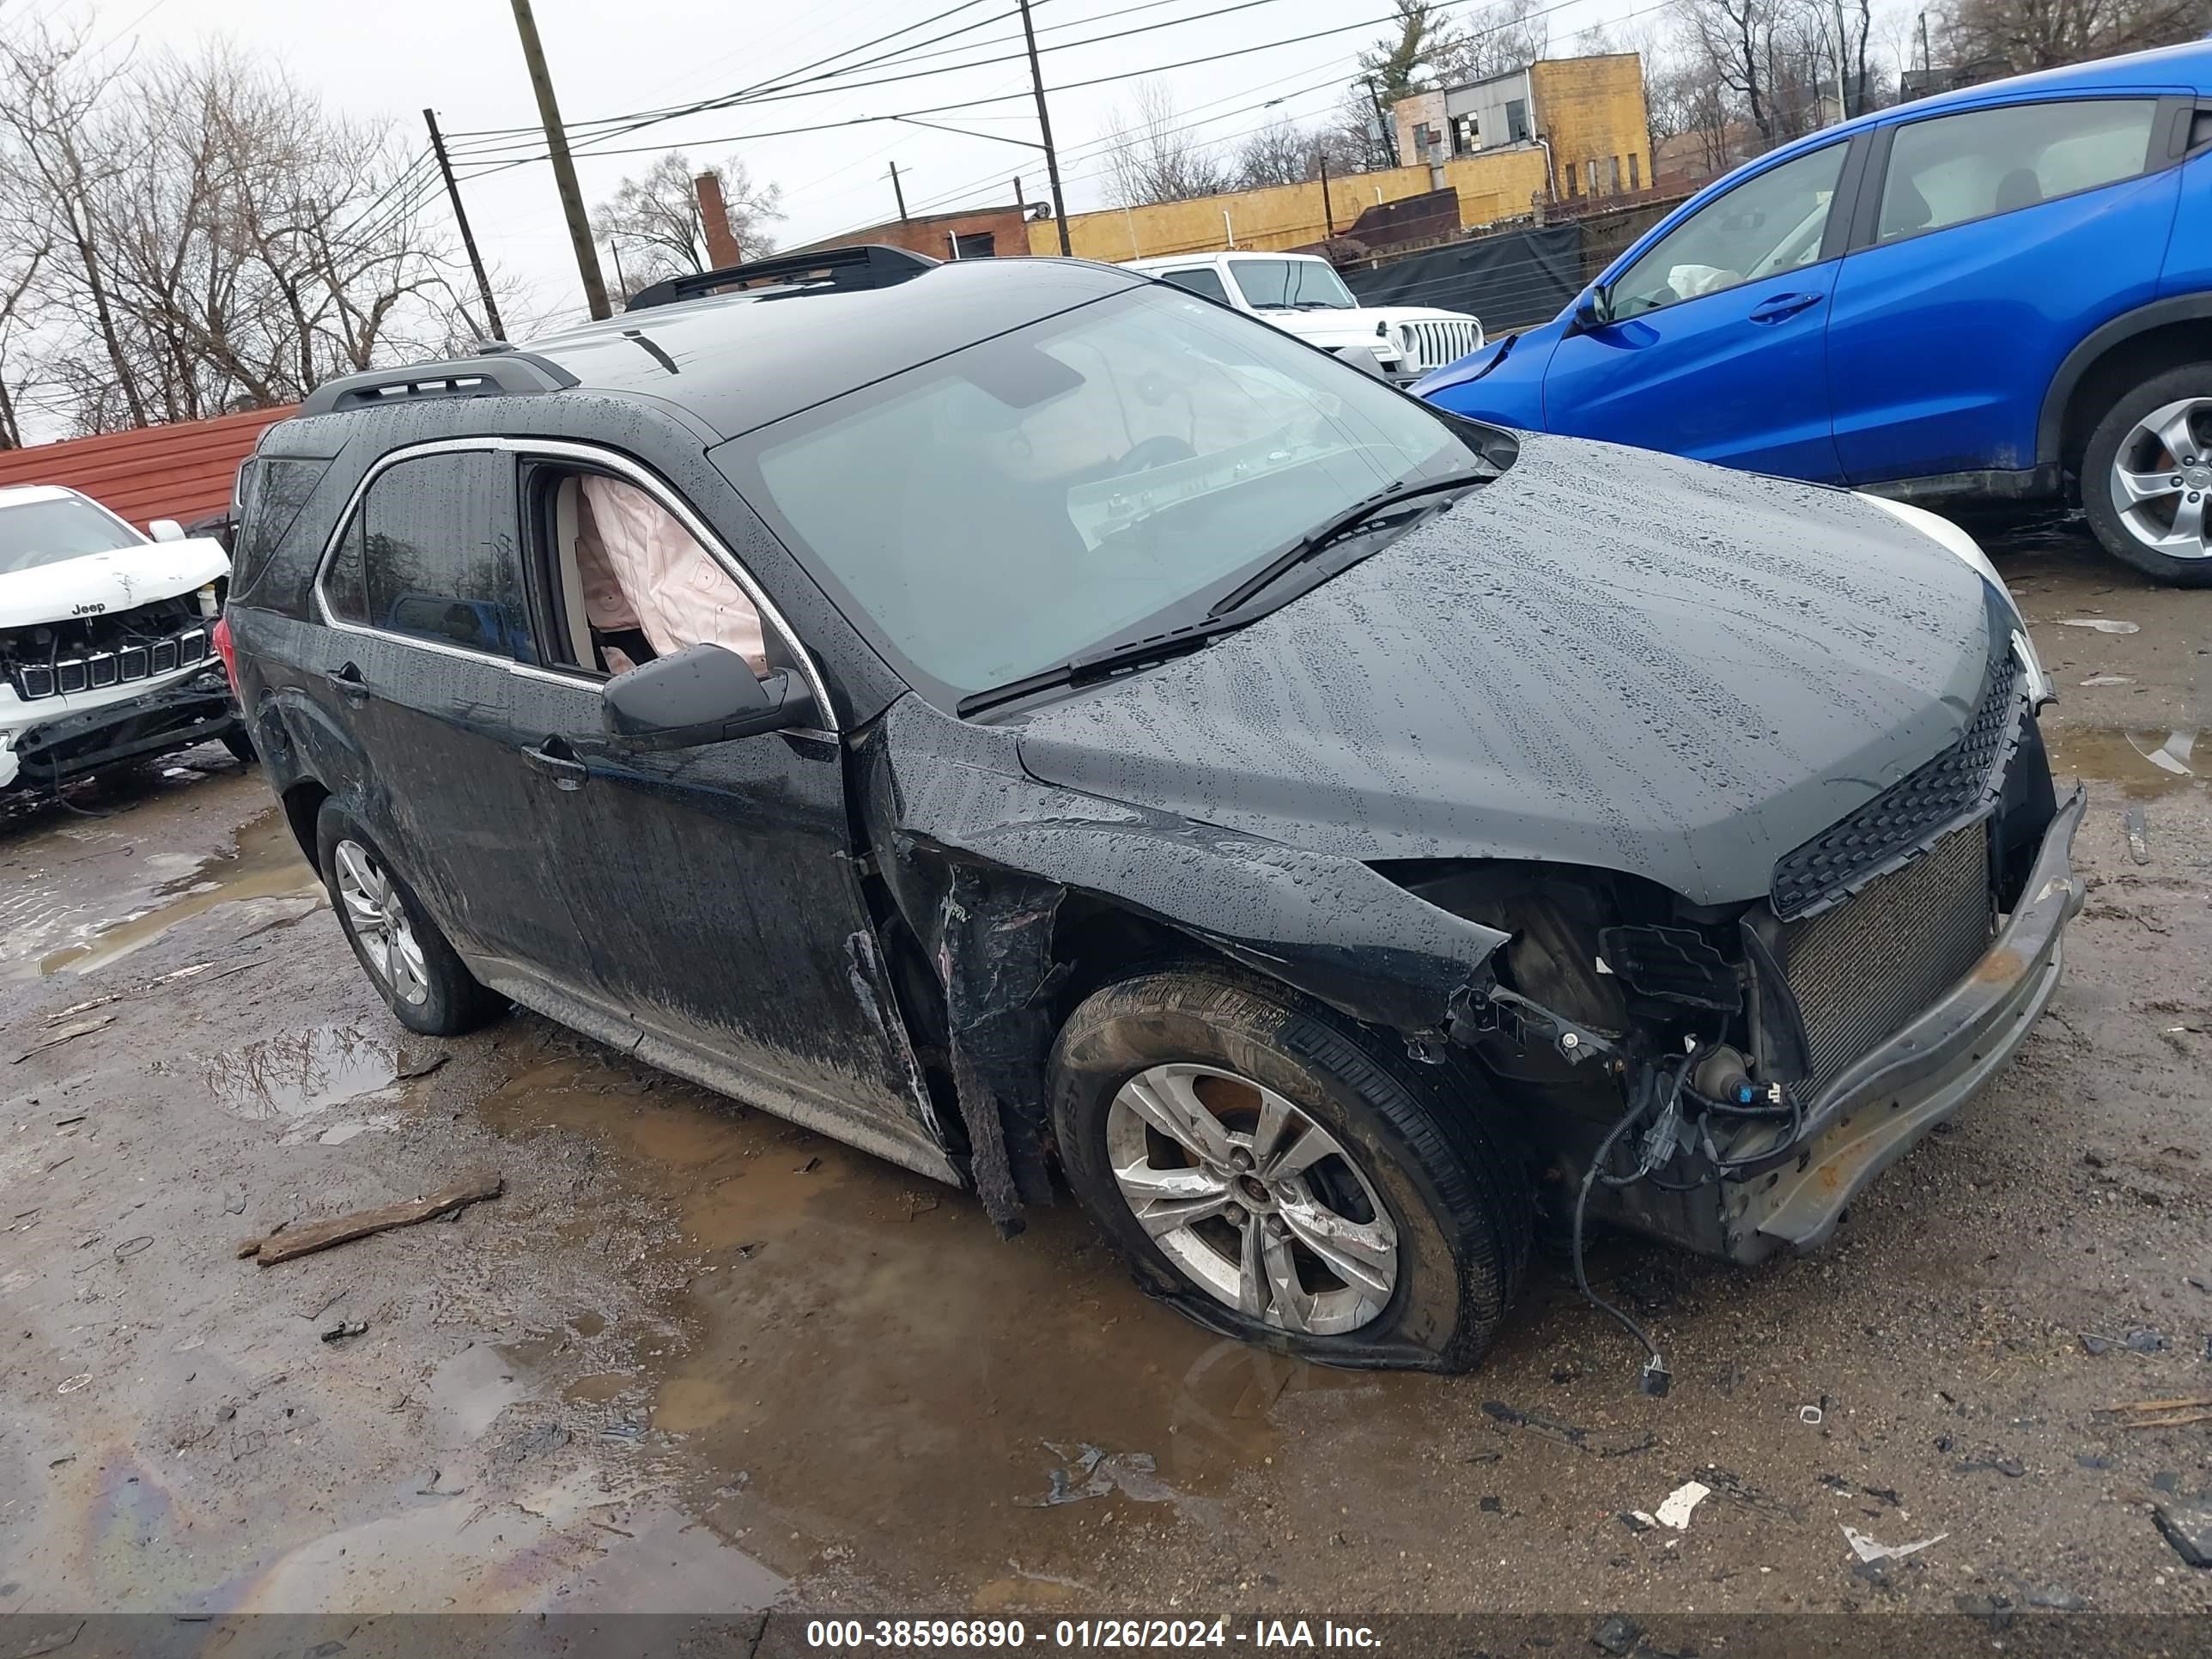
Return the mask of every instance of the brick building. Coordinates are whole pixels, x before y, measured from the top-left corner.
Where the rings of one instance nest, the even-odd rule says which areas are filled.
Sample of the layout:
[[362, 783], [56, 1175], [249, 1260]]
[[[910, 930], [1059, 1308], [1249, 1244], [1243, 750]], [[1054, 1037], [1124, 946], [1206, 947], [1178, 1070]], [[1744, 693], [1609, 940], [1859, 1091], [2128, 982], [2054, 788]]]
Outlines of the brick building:
[[1640, 56], [1633, 52], [1537, 62], [1518, 70], [1460, 86], [1431, 88], [1401, 100], [1392, 108], [1401, 162], [1435, 168], [1494, 149], [1534, 145], [1544, 151], [1550, 191], [1560, 202], [1644, 190], [1654, 179]]
[[941, 259], [1021, 256], [1031, 252], [1030, 228], [1022, 209], [1012, 205], [910, 216], [788, 251], [795, 252], [863, 244], [889, 244]]

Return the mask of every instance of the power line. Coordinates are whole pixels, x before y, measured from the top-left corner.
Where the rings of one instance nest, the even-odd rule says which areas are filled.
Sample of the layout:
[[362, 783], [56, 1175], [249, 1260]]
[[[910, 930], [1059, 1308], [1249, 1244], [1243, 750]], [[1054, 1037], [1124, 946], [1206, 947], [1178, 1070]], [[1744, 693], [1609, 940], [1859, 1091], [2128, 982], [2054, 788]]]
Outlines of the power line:
[[[1325, 88], [1349, 84], [1349, 79], [1340, 68], [1318, 82], [1256, 104], [1246, 106], [1243, 109], [1225, 111], [1165, 130], [1165, 134], [1186, 131], [1278, 102], [1285, 102], [1310, 94]], [[995, 184], [997, 173], [982, 175], [974, 181], [931, 198], [920, 205], [923, 209], [939, 207], [954, 201], [960, 197]], [[1109, 135], [1087, 145], [1079, 146], [1068, 153], [1080, 157], [1087, 152], [1102, 152], [1126, 147], [1143, 141], [1143, 135], [1125, 138], [1118, 133]], [[1514, 26], [1530, 18], [1546, 15], [1583, 2], [1579, 0], [1555, 0], [1555, 3], [1528, 15], [1526, 18], [1514, 20], [1474, 32], [1476, 38]], [[1137, 78], [1186, 65], [1170, 64], [1144, 70], [1132, 71], [1123, 76], [1100, 77], [1093, 82], [1074, 82], [1055, 89], [1062, 91], [1128, 78]], [[1668, 9], [1672, 0], [1656, 0], [1656, 3], [1646, 4], [1608, 21], [1617, 23], [1628, 21], [1639, 16]], [[1023, 94], [1010, 94], [1000, 99], [971, 100], [968, 105], [946, 105], [927, 113], [945, 112], [972, 106], [974, 103], [1003, 101]], [[1294, 74], [1260, 83], [1247, 91], [1256, 92], [1280, 85], [1285, 81], [1300, 78], [1299, 75]], [[833, 233], [822, 240], [830, 240], [855, 229], [866, 229], [872, 222]], [[1227, 102], [1229, 98], [1246, 94], [1235, 93], [1214, 102]], [[1464, 3], [1466, 0], [1447, 0], [1447, 3]], [[1306, 73], [1321, 73], [1317, 68]], [[1207, 106], [1201, 103], [1196, 108], [1204, 109]], [[1243, 135], [1227, 135], [1231, 137]]]
[[[606, 150], [605, 141], [650, 125], [744, 104], [777, 102], [865, 89], [1025, 60], [1025, 51], [939, 66], [832, 86], [815, 86], [809, 82], [839, 80], [860, 70], [894, 60], [903, 60], [906, 52], [933, 42], [922, 40], [874, 60], [853, 64], [810, 77], [810, 81], [774, 80], [672, 110], [639, 112], [629, 116], [605, 118], [595, 123], [579, 123], [572, 131], [595, 125], [607, 129], [578, 140], [574, 147], [578, 154], [636, 153]], [[1232, 0], [1231, 3], [1193, 15], [1038, 47], [1040, 52], [1070, 51], [1205, 21], [1279, 3], [1283, 0]], [[1343, 25], [1313, 34], [1257, 44], [1227, 53], [1188, 61], [1197, 64], [1301, 42], [1371, 27], [1389, 19], [1380, 17]], [[1143, 0], [1143, 3], [1060, 26], [1064, 28], [1109, 21], [1116, 17], [1156, 8], [1168, 0]], [[1054, 89], [1064, 91], [1126, 77], [1116, 76], [1088, 82], [1068, 82]], [[1027, 94], [1023, 93], [939, 107], [945, 109], [971, 107], [975, 102], [995, 102]], [[974, 24], [933, 39], [942, 40], [995, 20], [985, 20], [985, 23]], [[495, 145], [469, 152], [478, 156], [501, 147]], [[1582, 3], [1582, 0], [1561, 0], [1565, 4]], [[1184, 64], [1168, 64], [1162, 69], [1183, 68]], [[1452, 3], [1470, 3], [1472, 0], [1451, 0]]]
[[[987, 0], [962, 0], [960, 3], [927, 17], [801, 66], [781, 76], [773, 76], [739, 91], [685, 105], [634, 112], [572, 124], [572, 131], [614, 126], [646, 118], [662, 119], [722, 106], [744, 98], [757, 89], [790, 83], [793, 76], [800, 76], [974, 8]], [[458, 139], [520, 136], [534, 131], [527, 126], [466, 131], [452, 135]], [[966, 27], [982, 27], [998, 19], [990, 17]]]
[[[767, 91], [746, 90], [699, 102], [675, 113], [641, 113], [630, 125], [579, 142], [574, 147], [578, 154], [642, 153], [636, 149], [620, 150], [605, 148], [605, 141], [663, 121], [736, 106], [780, 102], [925, 79], [1022, 59], [1026, 54], [1018, 53], [823, 88], [789, 88], [789, 83], [763, 82]], [[1060, 94], [1216, 63], [1376, 27], [1395, 19], [1395, 12], [1304, 33], [1144, 68], [1058, 84], [1053, 90]], [[1280, 0], [1235, 0], [1235, 3], [1187, 17], [1062, 43], [1045, 50], [1073, 50], [1273, 3]], [[948, 103], [905, 113], [914, 115], [947, 113], [1030, 96], [1025, 90]], [[1505, 23], [1476, 32], [1478, 37], [1573, 6], [1586, 3], [1586, 0], [1555, 0], [1554, 3]], [[742, 142], [750, 137], [783, 136], [778, 132], [695, 142], [716, 143]], [[1480, 3], [1480, 0], [1444, 0], [1441, 9], [1461, 4]], [[517, 158], [517, 162], [542, 159], [542, 153]], [[1641, 9], [1645, 11], [1664, 9], [1656, 4]], [[1642, 14], [1634, 11], [1616, 21]], [[856, 123], [874, 118], [854, 118]]]

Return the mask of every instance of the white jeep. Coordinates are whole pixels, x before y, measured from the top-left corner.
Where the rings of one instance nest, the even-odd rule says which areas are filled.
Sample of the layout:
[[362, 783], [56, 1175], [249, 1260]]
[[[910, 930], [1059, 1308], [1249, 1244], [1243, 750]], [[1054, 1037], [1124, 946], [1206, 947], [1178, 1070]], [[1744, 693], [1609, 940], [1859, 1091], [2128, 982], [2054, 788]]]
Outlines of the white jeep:
[[70, 776], [219, 738], [242, 759], [252, 755], [212, 638], [231, 568], [223, 546], [214, 539], [190, 538], [171, 520], [155, 520], [150, 538], [94, 501], [67, 488], [32, 486], [0, 489], [0, 790], [18, 783], [52, 788]]
[[1480, 349], [1485, 342], [1480, 321], [1468, 313], [1422, 307], [1363, 307], [1328, 260], [1310, 254], [1231, 251], [1122, 261], [1125, 268], [1138, 270], [1240, 310], [1334, 352], [1370, 350], [1387, 379], [1401, 385]]

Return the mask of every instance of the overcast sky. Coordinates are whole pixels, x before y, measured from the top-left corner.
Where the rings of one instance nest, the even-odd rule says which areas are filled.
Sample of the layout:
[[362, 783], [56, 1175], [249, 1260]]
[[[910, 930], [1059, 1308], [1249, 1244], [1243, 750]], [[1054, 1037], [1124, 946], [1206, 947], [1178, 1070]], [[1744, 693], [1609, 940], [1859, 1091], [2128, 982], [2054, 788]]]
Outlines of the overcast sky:
[[[1025, 64], [1015, 60], [890, 84], [786, 99], [686, 118], [606, 142], [647, 152], [578, 158], [586, 201], [595, 205], [664, 149], [681, 147], [697, 163], [736, 156], [785, 194], [778, 242], [792, 246], [895, 216], [887, 164], [898, 162], [911, 212], [1012, 198], [1016, 174], [1030, 200], [1046, 197], [1042, 156], [1034, 149], [882, 121], [785, 137], [749, 135], [1016, 94], [925, 118], [1033, 141], [1036, 135]], [[449, 133], [525, 126], [538, 118], [507, 0], [20, 0], [10, 14], [90, 23], [93, 40], [185, 52], [222, 33], [282, 60], [295, 78], [347, 114], [390, 117], [411, 149], [423, 138], [420, 110], [431, 106]], [[1314, 119], [1334, 108], [1390, 0], [1265, 0], [1227, 15], [1082, 47], [1060, 44], [1220, 9], [1230, 1], [1035, 0], [1033, 9], [1071, 213], [1107, 204], [1101, 144], [1135, 82], [1052, 88], [1273, 42], [1265, 51], [1161, 73], [1182, 108], [1206, 136], [1232, 140], [1279, 116]], [[714, 5], [696, 0], [537, 0], [536, 13], [564, 116], [574, 127], [602, 118], [714, 97], [779, 76], [952, 8], [957, 0], [803, 0]], [[467, 181], [463, 189], [483, 251], [550, 309], [581, 303], [549, 166], [537, 161]], [[926, 51], [960, 54], [862, 72], [861, 79], [1019, 52], [1012, 0], [981, 1], [864, 56], [973, 23], [973, 28]], [[1550, 16], [1554, 56], [1591, 23], [1656, 12], [1650, 0], [1566, 0]]]

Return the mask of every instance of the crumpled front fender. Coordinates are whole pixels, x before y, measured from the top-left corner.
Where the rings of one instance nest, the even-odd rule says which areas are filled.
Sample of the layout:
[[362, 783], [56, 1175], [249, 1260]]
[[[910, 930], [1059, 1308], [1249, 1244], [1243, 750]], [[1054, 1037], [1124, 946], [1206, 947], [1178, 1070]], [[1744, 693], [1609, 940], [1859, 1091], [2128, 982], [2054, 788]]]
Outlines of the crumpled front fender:
[[1358, 861], [1297, 848], [1038, 781], [1022, 772], [1010, 733], [956, 721], [907, 697], [855, 744], [854, 775], [861, 832], [895, 905], [927, 956], [943, 991], [945, 1035], [975, 1188], [1001, 1231], [1014, 1231], [1021, 1202], [1047, 1196], [1043, 1152], [1054, 993], [1067, 971], [1053, 956], [1057, 911], [1070, 893], [1091, 896], [1165, 926], [1357, 1018], [1418, 1037], [1446, 1033], [1505, 933], [1457, 917], [1417, 897]]
[[[1311, 852], [1154, 810], [1115, 803], [1010, 772], [1012, 742], [990, 728], [963, 727], [973, 746], [968, 754], [920, 757], [893, 731], [881, 750], [896, 801], [896, 834], [907, 844], [994, 864], [1061, 889], [1096, 896], [1160, 922], [1359, 1019], [1413, 1035], [1444, 1031], [1455, 1001], [1509, 935], [1431, 905], [1356, 860]], [[904, 704], [885, 715], [887, 725], [900, 719]]]

